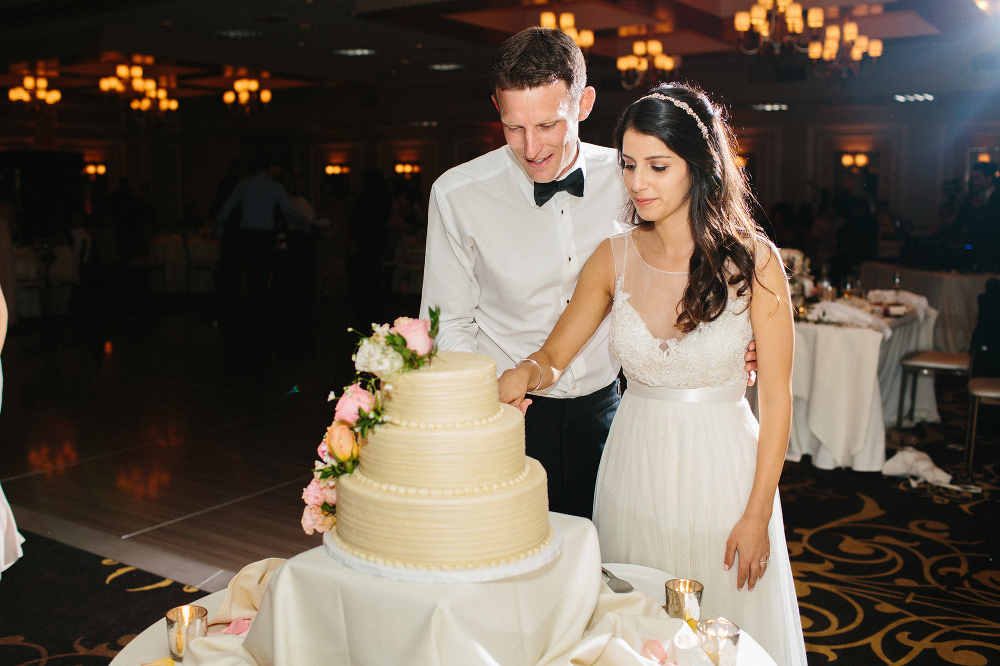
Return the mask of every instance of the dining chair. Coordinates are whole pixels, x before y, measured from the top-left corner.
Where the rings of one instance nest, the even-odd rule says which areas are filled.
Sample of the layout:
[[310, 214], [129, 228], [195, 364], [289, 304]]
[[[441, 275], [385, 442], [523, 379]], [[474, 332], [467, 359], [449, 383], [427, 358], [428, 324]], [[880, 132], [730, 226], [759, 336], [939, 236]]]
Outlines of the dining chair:
[[910, 383], [910, 402], [908, 420], [913, 422], [916, 397], [917, 380], [919, 375], [933, 375], [940, 373], [959, 375], [968, 375], [971, 361], [970, 355], [966, 353], [958, 353], [935, 351], [916, 351], [909, 354], [902, 359], [902, 376], [900, 390], [896, 425], [897, 429], [902, 428], [905, 396], [908, 382]]
[[975, 377], [969, 380], [968, 388], [969, 398], [969, 410], [965, 449], [965, 474], [961, 482], [972, 483], [972, 471], [978, 412], [980, 404], [1000, 405], [1000, 377]]

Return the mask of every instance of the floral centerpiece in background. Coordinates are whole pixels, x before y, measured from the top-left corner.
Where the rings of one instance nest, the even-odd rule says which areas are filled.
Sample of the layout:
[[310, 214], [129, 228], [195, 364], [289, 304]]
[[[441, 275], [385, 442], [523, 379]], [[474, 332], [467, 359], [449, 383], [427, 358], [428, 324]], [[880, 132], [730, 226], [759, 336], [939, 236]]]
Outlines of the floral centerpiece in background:
[[397, 374], [427, 365], [436, 353], [434, 341], [437, 334], [440, 309], [433, 308], [428, 319], [397, 318], [393, 324], [372, 325], [372, 336], [362, 337], [353, 358], [357, 374], [354, 383], [344, 389], [344, 393], [338, 398], [331, 392], [328, 400], [336, 400], [334, 418], [317, 450], [318, 457], [313, 470], [314, 477], [301, 496], [306, 504], [302, 518], [303, 529], [308, 534], [328, 532], [336, 523], [337, 478], [352, 473], [357, 466], [363, 440], [371, 429], [383, 422], [383, 392], [391, 388], [390, 381]]

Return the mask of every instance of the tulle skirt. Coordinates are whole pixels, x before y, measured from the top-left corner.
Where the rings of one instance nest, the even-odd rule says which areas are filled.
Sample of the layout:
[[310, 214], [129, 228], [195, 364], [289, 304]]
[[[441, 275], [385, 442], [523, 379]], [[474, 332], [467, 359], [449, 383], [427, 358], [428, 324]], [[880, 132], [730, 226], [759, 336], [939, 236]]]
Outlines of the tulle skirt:
[[603, 455], [597, 482], [594, 519], [599, 534], [602, 560], [648, 566], [703, 583], [702, 619], [726, 617], [748, 632], [781, 666], [806, 665], [806, 659], [798, 607], [786, 544], [780, 503], [776, 494], [769, 529], [770, 563], [753, 591], [736, 589], [738, 566], [722, 570], [729, 533], [742, 515], [751, 491], [755, 472], [758, 424], [738, 387], [716, 387], [676, 391], [631, 384], [619, 405]]

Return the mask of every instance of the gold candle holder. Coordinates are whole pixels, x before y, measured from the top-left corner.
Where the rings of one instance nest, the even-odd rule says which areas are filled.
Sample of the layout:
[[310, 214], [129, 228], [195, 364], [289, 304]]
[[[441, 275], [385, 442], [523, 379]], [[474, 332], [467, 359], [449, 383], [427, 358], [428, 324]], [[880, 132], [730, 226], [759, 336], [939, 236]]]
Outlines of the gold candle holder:
[[665, 582], [666, 594], [666, 604], [664, 608], [670, 617], [697, 622], [701, 619], [701, 600], [704, 587], [702, 583], [688, 579], [672, 579]]
[[182, 661], [188, 644], [192, 640], [207, 634], [207, 609], [200, 606], [186, 605], [173, 608], [166, 613], [168, 647], [171, 657], [177, 661]]

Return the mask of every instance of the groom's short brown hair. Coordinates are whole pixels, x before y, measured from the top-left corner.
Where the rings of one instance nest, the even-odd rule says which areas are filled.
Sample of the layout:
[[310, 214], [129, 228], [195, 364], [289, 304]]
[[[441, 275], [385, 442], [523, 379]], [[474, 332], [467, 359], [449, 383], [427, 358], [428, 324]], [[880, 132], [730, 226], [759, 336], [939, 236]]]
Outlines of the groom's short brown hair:
[[561, 80], [566, 84], [571, 99], [579, 99], [586, 85], [586, 65], [582, 52], [570, 36], [561, 30], [533, 27], [516, 34], [505, 41], [499, 48], [493, 59], [491, 69], [491, 83], [493, 92], [500, 90], [522, 90], [551, 84]]

